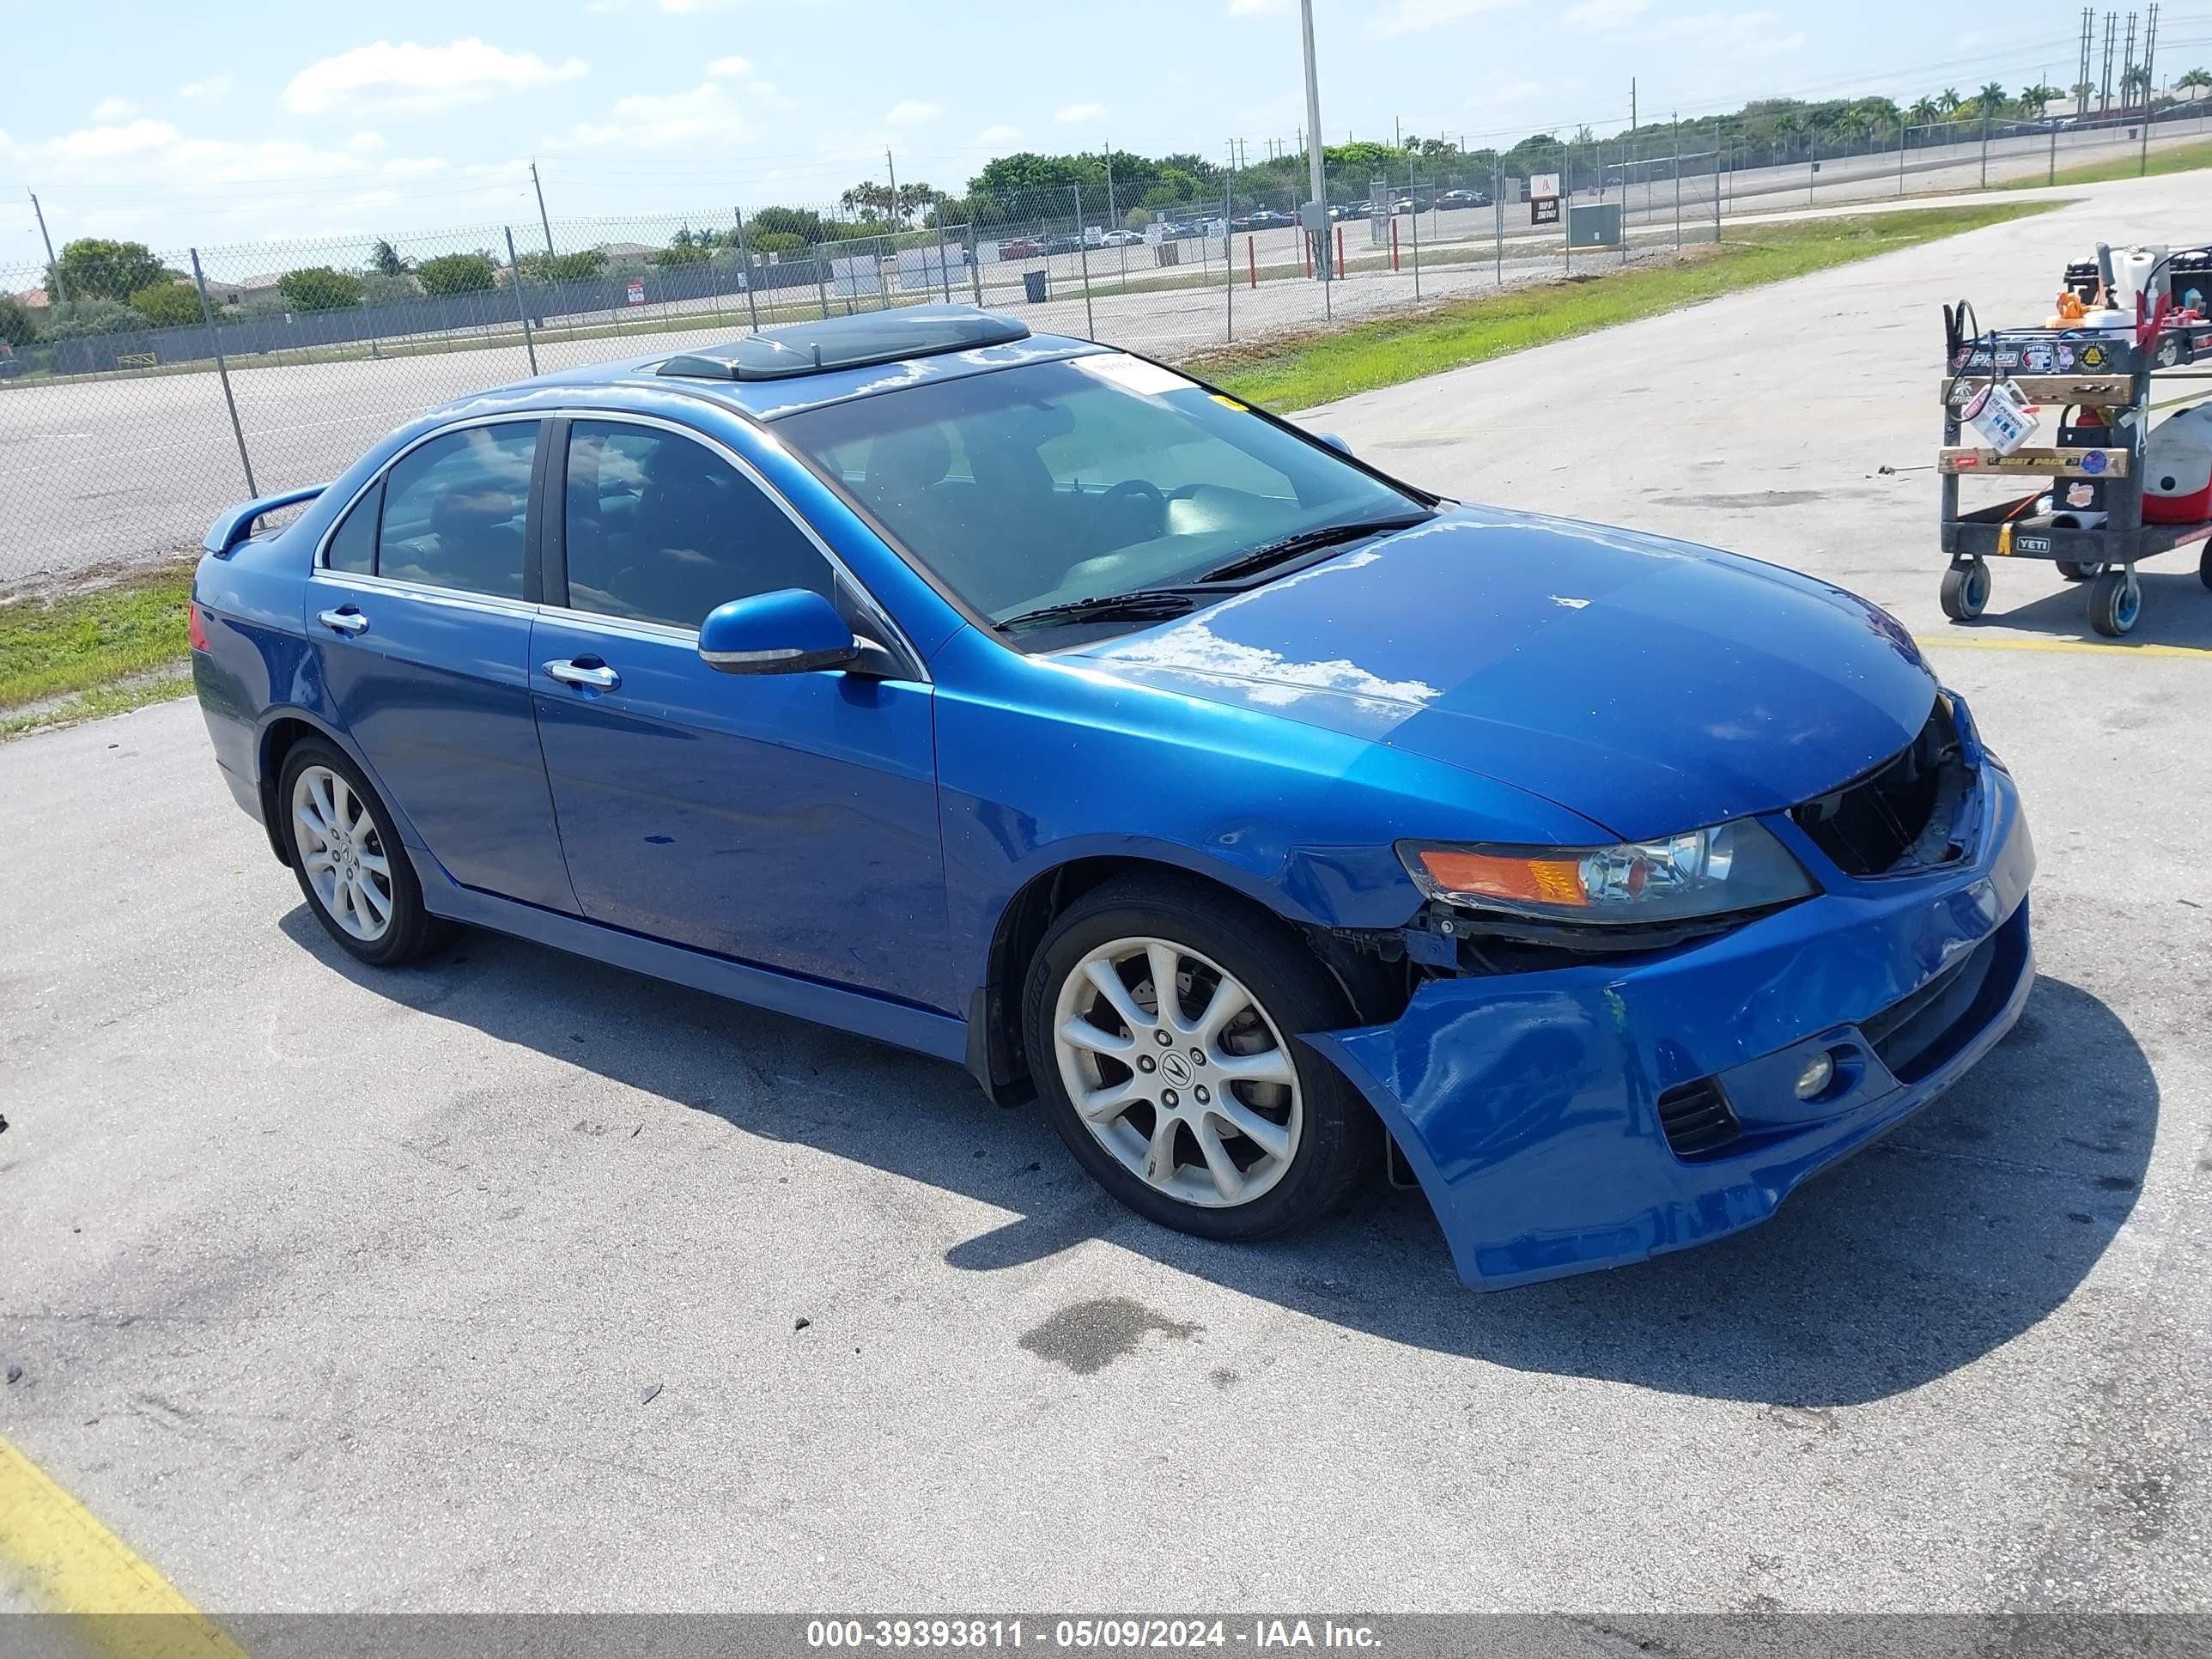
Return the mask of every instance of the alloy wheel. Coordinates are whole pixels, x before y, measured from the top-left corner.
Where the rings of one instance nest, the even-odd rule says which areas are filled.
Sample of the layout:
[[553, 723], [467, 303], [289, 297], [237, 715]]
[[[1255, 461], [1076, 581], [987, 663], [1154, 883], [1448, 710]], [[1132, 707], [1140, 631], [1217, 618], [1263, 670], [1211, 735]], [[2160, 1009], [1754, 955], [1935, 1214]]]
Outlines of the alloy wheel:
[[1091, 950], [1063, 979], [1054, 1017], [1053, 1046], [1068, 1096], [1087, 1130], [1128, 1170], [1159, 1194], [1201, 1208], [1231, 1208], [1254, 1202], [1280, 1182], [1297, 1155], [1304, 1120], [1300, 1085], [1285, 1038], [1247, 988], [1209, 959], [1170, 940], [1133, 936]]
[[366, 944], [380, 940], [390, 927], [396, 902], [386, 841], [367, 804], [335, 770], [317, 764], [301, 769], [293, 787], [291, 806], [295, 830], [295, 844], [305, 876], [326, 914], [349, 935]]

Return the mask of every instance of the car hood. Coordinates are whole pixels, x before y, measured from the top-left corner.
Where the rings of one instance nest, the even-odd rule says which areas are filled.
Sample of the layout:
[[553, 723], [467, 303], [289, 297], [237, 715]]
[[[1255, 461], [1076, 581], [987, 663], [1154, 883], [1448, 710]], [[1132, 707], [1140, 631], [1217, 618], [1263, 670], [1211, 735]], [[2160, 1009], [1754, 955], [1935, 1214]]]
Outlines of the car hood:
[[1626, 838], [1646, 838], [1796, 804], [1829, 791], [1905, 748], [1929, 716], [1936, 684], [1911, 637], [1882, 610], [1829, 585], [1751, 560], [1655, 536], [1489, 508], [1460, 507], [1171, 623], [1070, 653], [1085, 666], [1383, 743], [1540, 795]]

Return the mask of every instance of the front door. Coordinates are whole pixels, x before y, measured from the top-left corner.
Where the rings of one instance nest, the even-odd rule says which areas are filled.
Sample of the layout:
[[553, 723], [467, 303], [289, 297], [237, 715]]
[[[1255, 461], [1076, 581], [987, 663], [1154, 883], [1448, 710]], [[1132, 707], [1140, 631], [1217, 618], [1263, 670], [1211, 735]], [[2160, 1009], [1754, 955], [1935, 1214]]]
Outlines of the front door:
[[537, 720], [570, 878], [582, 913], [595, 921], [757, 964], [941, 1009], [950, 1007], [930, 690], [926, 684], [832, 672], [734, 676], [709, 668], [696, 654], [696, 628], [711, 609], [732, 599], [796, 586], [822, 592], [857, 616], [858, 596], [781, 504], [720, 451], [670, 426], [578, 419], [566, 427], [558, 536], [549, 535], [549, 597], [568, 604], [539, 615], [530, 645]]
[[404, 453], [351, 508], [328, 540], [308, 587], [305, 617], [337, 720], [367, 761], [381, 793], [456, 883], [572, 914], [575, 908], [558, 842], [530, 699], [528, 511], [538, 421], [471, 425], [440, 434]]

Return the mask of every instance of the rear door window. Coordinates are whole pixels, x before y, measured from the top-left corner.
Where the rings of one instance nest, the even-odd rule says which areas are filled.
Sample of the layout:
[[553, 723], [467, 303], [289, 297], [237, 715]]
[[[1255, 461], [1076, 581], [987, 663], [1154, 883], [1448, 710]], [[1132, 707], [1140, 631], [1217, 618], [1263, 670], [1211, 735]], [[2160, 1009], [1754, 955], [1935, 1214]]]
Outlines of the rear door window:
[[386, 475], [377, 549], [377, 574], [384, 577], [490, 596], [519, 599], [524, 596], [528, 502], [538, 423], [533, 421], [466, 428], [434, 439], [405, 455]]
[[373, 574], [375, 570], [379, 513], [383, 492], [383, 481], [380, 479], [352, 507], [326, 544], [325, 563], [329, 570], [350, 574]]
[[834, 598], [834, 574], [826, 559], [781, 507], [728, 461], [700, 442], [666, 430], [619, 422], [577, 420], [570, 426], [563, 520], [568, 607], [600, 615], [696, 629], [714, 609], [733, 599], [783, 589], [805, 588]]

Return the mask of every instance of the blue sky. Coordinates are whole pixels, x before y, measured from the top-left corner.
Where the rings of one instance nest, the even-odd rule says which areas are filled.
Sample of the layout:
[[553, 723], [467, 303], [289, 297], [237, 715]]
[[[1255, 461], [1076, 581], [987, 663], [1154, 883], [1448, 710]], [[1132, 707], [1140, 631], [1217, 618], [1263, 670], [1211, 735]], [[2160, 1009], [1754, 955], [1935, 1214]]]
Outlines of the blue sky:
[[[523, 222], [535, 216], [526, 167], [536, 157], [555, 216], [612, 216], [830, 198], [846, 184], [883, 174], [887, 144], [902, 177], [957, 188], [992, 154], [1015, 149], [1224, 151], [1229, 139], [1290, 142], [1304, 117], [1296, 0], [536, 0], [528, 8], [483, 0], [385, 0], [373, 8], [251, 3], [186, 8], [147, 0], [78, 0], [16, 8], [0, 122], [0, 269], [40, 257], [25, 188], [39, 191], [56, 237], [128, 234], [162, 248]], [[1323, 125], [1329, 137], [1389, 137], [1395, 125], [1486, 142], [1586, 123], [1602, 134], [1626, 123], [1632, 75], [1644, 115], [1731, 107], [1750, 95], [1883, 92], [1906, 98], [1944, 86], [2072, 81], [2079, 7], [2033, 0], [2007, 11], [1876, 0], [1813, 7], [1773, 0], [1317, 0]], [[2161, 21], [2160, 79], [2212, 56], [2212, 12], [2171, 8]]]

